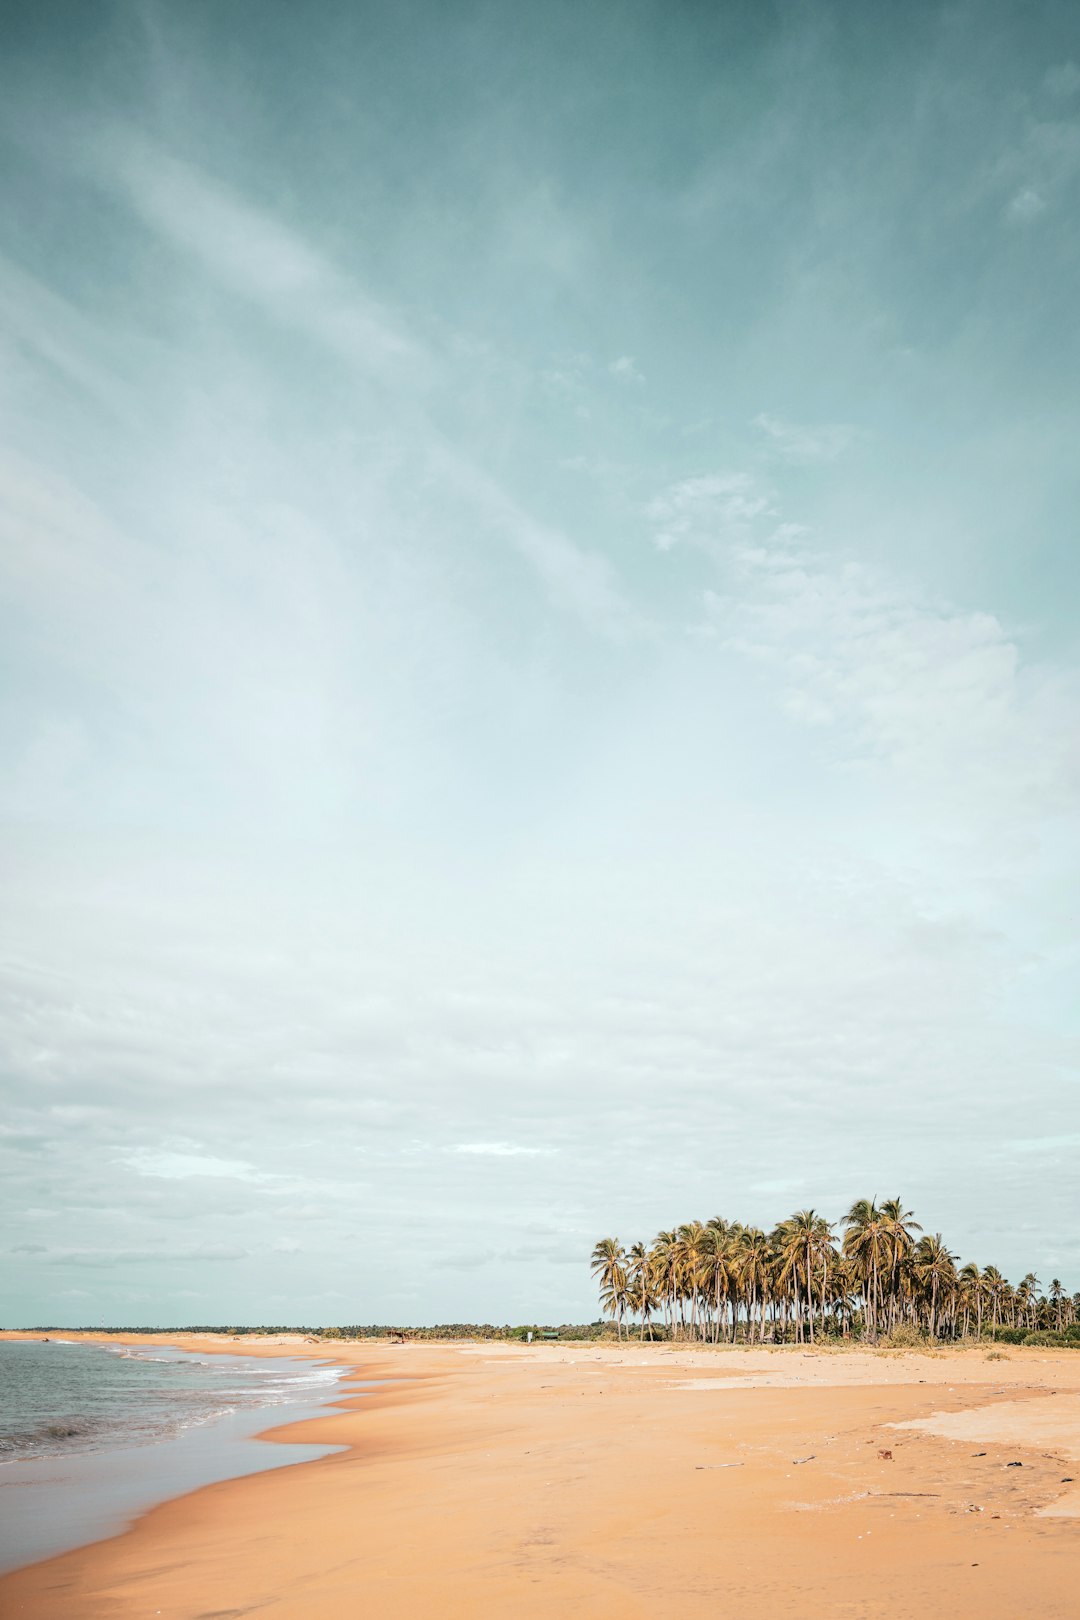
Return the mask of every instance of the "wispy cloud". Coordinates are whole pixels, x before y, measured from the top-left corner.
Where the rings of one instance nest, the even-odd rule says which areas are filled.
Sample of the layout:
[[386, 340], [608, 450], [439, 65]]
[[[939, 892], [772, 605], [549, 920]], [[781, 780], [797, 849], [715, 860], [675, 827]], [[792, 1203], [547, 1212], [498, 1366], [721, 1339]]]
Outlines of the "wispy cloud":
[[608, 368], [610, 374], [620, 382], [631, 385], [644, 385], [645, 378], [633, 357], [628, 355], [624, 355], [611, 362]]
[[202, 1153], [143, 1149], [121, 1161], [141, 1176], [169, 1180], [181, 1180], [204, 1177], [248, 1181], [260, 1179], [254, 1167], [245, 1161], [222, 1158]]
[[503, 1157], [532, 1156], [542, 1153], [545, 1149], [503, 1141], [477, 1142], [456, 1144], [451, 1151], [461, 1154], [480, 1156]]
[[1050, 120], [1030, 120], [1016, 144], [1003, 155], [995, 167], [993, 183], [1009, 192], [1002, 212], [1006, 222], [1015, 225], [1025, 225], [1033, 222], [1049, 210], [1064, 203], [1073, 193], [1080, 175], [1080, 119], [1058, 118]]
[[1009, 200], [1006, 211], [1009, 219], [1021, 223], [1032, 221], [1045, 211], [1047, 207], [1046, 199], [1038, 190], [1031, 186], [1025, 186]]
[[688, 541], [707, 546], [722, 544], [746, 533], [754, 520], [772, 511], [772, 495], [760, 488], [751, 475], [735, 472], [698, 475], [683, 479], [671, 485], [648, 504], [647, 516], [654, 525], [654, 543], [660, 551], [668, 551], [679, 543]]
[[14, 387], [21, 382], [24, 399], [33, 393], [38, 379], [15, 362], [17, 352], [61, 375], [76, 393], [95, 406], [126, 417], [134, 410], [133, 370], [153, 355], [153, 345], [129, 333], [122, 335], [93, 319], [4, 254], [0, 254], [0, 332], [8, 333], [12, 351], [6, 358], [6, 378], [0, 381], [0, 399], [7, 397], [14, 406]]
[[121, 194], [145, 223], [226, 287], [257, 305], [273, 320], [306, 334], [339, 364], [389, 387], [395, 402], [403, 453], [419, 464], [425, 482], [445, 478], [452, 491], [473, 503], [493, 530], [533, 568], [551, 602], [599, 634], [620, 637], [640, 631], [643, 621], [622, 593], [610, 562], [534, 516], [463, 448], [432, 424], [427, 398], [446, 367], [432, 345], [418, 338], [395, 313], [368, 293], [354, 275], [345, 274], [295, 230], [190, 165], [180, 161], [131, 128], [111, 126], [86, 144], [97, 183]]
[[845, 728], [852, 760], [865, 750], [912, 781], [922, 780], [947, 801], [978, 805], [980, 817], [1055, 810], [1080, 804], [1080, 754], [1075, 743], [1080, 716], [1080, 683], [1052, 669], [1026, 667], [1017, 640], [995, 615], [932, 601], [898, 581], [855, 562], [832, 558], [790, 531], [731, 553], [731, 590], [707, 593], [708, 616], [730, 646], [776, 675], [782, 706], [792, 719], [811, 725]]
[[808, 426], [786, 421], [768, 413], [759, 413], [753, 420], [753, 425], [762, 432], [778, 454], [787, 460], [798, 462], [833, 462], [855, 443], [858, 437], [858, 430], [850, 424], [837, 423]]
[[133, 1248], [118, 1247], [114, 1248], [26, 1246], [8, 1251], [13, 1254], [32, 1253], [36, 1263], [60, 1266], [118, 1269], [131, 1265], [173, 1264], [178, 1263], [225, 1263], [245, 1259], [249, 1251], [236, 1246], [220, 1243], [206, 1243], [188, 1246]]
[[595, 632], [616, 640], [635, 639], [650, 634], [649, 620], [627, 596], [609, 559], [577, 545], [559, 530], [537, 519], [474, 463], [444, 445], [432, 452], [433, 466], [448, 488], [464, 496], [492, 533], [505, 541], [529, 563], [552, 601]]
[[396, 380], [405, 374], [415, 386], [431, 374], [432, 354], [384, 307], [295, 232], [219, 183], [168, 153], [136, 130], [116, 125], [102, 131], [86, 145], [86, 156], [99, 183], [122, 194], [149, 227], [162, 234], [219, 279], [281, 321], [305, 332], [361, 371]]

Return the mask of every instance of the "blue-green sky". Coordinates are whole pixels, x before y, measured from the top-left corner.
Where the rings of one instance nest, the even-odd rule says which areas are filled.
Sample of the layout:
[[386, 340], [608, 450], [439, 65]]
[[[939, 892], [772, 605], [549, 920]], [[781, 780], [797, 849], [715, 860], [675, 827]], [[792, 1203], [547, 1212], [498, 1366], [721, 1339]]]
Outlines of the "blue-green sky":
[[766, 1225], [794, 1208], [900, 1193], [963, 1257], [1080, 1286], [1077, 1204], [1078, 503], [1080, 419], [1080, 13], [1074, 4], [516, 4], [52, 3], [0, 7], [0, 748], [5, 1321], [565, 1319], [594, 1313], [585, 1260], [592, 1242], [720, 1213]]

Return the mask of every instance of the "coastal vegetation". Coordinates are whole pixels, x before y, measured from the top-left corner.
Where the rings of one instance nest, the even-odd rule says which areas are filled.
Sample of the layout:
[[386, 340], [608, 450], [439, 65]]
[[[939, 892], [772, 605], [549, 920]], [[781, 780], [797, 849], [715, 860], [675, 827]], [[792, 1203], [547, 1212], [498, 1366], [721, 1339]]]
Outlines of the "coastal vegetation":
[[811, 1209], [800, 1210], [768, 1231], [717, 1217], [661, 1231], [650, 1246], [637, 1241], [628, 1248], [613, 1237], [597, 1242], [590, 1261], [604, 1314], [612, 1320], [618, 1333], [713, 1342], [814, 1342], [856, 1338], [899, 1345], [986, 1337], [1080, 1348], [1080, 1294], [1069, 1295], [1056, 1277], [1045, 1290], [1031, 1271], [1013, 1286], [994, 1265], [960, 1264], [940, 1233], [927, 1234], [899, 1198], [880, 1202], [859, 1198], [837, 1224]]
[[9, 1331], [43, 1334], [81, 1333], [98, 1337], [135, 1334], [156, 1335], [214, 1335], [236, 1338], [289, 1335], [336, 1341], [405, 1339], [428, 1342], [487, 1340], [496, 1341], [526, 1341], [531, 1333], [533, 1340], [587, 1341], [617, 1336], [615, 1326], [601, 1319], [590, 1323], [540, 1324], [445, 1323], [433, 1325], [356, 1324], [315, 1326], [306, 1324], [252, 1325], [198, 1324], [164, 1325], [105, 1325], [37, 1324]]

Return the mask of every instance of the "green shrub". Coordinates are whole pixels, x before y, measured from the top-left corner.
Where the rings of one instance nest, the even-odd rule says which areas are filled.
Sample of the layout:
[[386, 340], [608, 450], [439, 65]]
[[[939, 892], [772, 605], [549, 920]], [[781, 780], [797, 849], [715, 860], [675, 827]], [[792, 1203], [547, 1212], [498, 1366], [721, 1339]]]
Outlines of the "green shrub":
[[880, 1347], [892, 1349], [926, 1349], [930, 1342], [927, 1336], [918, 1329], [908, 1324], [901, 1324], [879, 1340]]

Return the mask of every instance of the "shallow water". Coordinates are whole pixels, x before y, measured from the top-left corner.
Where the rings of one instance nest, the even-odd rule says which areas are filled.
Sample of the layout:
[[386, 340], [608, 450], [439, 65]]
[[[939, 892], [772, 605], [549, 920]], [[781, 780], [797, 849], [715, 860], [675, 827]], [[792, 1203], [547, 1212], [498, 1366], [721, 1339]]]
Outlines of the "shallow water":
[[120, 1531], [149, 1506], [213, 1482], [327, 1456], [343, 1448], [257, 1441], [252, 1436], [273, 1426], [325, 1413], [345, 1371], [290, 1357], [201, 1356], [159, 1346], [127, 1347], [52, 1340], [48, 1343], [0, 1340], [0, 1569], [11, 1569]]
[[294, 1403], [337, 1385], [338, 1370], [290, 1358], [267, 1359], [230, 1355], [200, 1356], [164, 1346], [126, 1346], [55, 1338], [41, 1341], [0, 1341], [0, 1462], [15, 1457], [60, 1455], [157, 1441], [241, 1409]]

